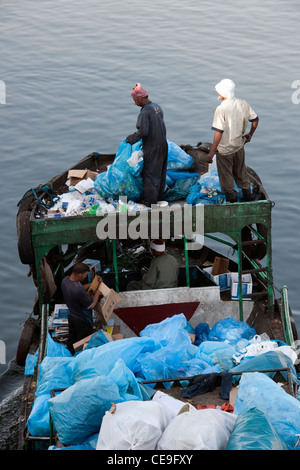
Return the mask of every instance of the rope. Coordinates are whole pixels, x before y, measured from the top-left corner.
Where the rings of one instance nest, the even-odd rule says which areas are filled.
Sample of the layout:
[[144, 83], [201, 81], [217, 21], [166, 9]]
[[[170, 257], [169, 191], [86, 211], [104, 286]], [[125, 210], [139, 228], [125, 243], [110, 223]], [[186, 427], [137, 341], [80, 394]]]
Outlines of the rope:
[[[19, 206], [23, 200], [24, 200], [33, 195], [35, 200], [41, 205], [42, 205], [48, 209], [53, 206], [53, 200], [56, 195], [56, 191], [51, 187], [48, 185], [44, 185], [46, 186], [35, 188], [31, 188], [22, 198], [18, 203], [17, 206]], [[40, 196], [45, 193], [46, 193], [49, 199], [50, 199], [50, 203], [46, 204], [43, 200], [41, 200], [39, 196]]]

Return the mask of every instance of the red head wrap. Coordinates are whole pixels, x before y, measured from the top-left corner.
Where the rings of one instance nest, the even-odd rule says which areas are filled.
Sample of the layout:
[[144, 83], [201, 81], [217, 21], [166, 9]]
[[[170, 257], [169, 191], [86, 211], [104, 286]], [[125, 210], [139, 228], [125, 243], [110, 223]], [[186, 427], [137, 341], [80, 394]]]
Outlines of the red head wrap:
[[141, 83], [136, 83], [136, 84], [133, 89], [131, 93], [131, 95], [134, 100], [136, 99], [148, 97], [148, 95], [147, 91], [142, 88], [140, 84]]

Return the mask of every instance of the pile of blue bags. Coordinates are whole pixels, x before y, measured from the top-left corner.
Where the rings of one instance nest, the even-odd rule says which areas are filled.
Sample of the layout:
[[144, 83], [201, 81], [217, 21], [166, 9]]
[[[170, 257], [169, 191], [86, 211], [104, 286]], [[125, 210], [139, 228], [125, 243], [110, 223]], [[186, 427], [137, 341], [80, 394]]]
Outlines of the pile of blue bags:
[[[143, 183], [141, 174], [143, 167], [143, 159], [142, 140], [133, 145], [128, 144], [125, 140], [119, 145], [114, 161], [107, 170], [96, 177], [94, 185], [95, 189], [100, 196], [106, 199], [111, 198], [115, 199], [121, 196], [126, 196], [128, 200], [139, 202], [143, 196]], [[177, 181], [193, 178], [193, 184], [199, 177], [198, 173], [193, 172], [192, 169], [195, 163], [193, 158], [173, 142], [168, 141], [168, 160], [166, 184], [170, 187], [174, 187]], [[185, 188], [184, 195], [188, 195], [188, 189]]]
[[[256, 336], [256, 332], [246, 323], [229, 318], [219, 321], [211, 328], [206, 324], [199, 324], [194, 330], [183, 314], [179, 314], [164, 320], [157, 324], [150, 324], [136, 337], [111, 342], [97, 341], [97, 334], [93, 339], [93, 344], [74, 356], [62, 345], [54, 342], [49, 335], [47, 355], [39, 366], [36, 398], [27, 424], [29, 432], [32, 436], [49, 436], [51, 431], [51, 423], [65, 449], [95, 449], [103, 417], [112, 405], [128, 401], [139, 401], [152, 400], [156, 380], [183, 378], [197, 375], [229, 372], [239, 385], [234, 412], [238, 417], [228, 445], [230, 449], [246, 448], [267, 449], [297, 449], [297, 431], [299, 434], [300, 404], [298, 400], [287, 393], [266, 374], [253, 371], [284, 367], [290, 368], [294, 383], [298, 384], [297, 375], [292, 361], [289, 356], [275, 350], [253, 357], [243, 357], [237, 366], [235, 359]], [[31, 373], [37, 356], [29, 357], [26, 366], [27, 374]], [[172, 387], [172, 381], [165, 381], [165, 388]], [[195, 334], [195, 343], [191, 342], [190, 333]], [[253, 422], [261, 424], [253, 432]], [[145, 380], [154, 382], [151, 386], [143, 384]], [[241, 375], [233, 375], [241, 371], [246, 372]], [[183, 387], [189, 384], [182, 380]]]
[[[199, 174], [195, 169], [196, 165], [194, 159], [176, 144], [168, 140], [168, 160], [166, 182], [167, 189], [164, 195], [166, 201], [171, 202], [182, 199], [187, 201], [188, 204], [195, 205], [199, 203], [206, 204], [221, 204], [226, 202], [225, 195], [221, 189], [217, 169], [214, 164], [209, 165], [209, 171], [199, 178]], [[129, 201], [140, 202], [143, 197], [143, 183], [141, 174], [143, 167], [143, 153], [141, 140], [133, 145], [128, 144], [125, 140], [119, 146], [113, 163], [108, 167], [107, 171], [103, 172], [96, 177], [94, 185], [95, 189], [100, 196], [106, 199], [115, 199], [125, 195]], [[235, 187], [238, 196], [238, 200], [242, 201], [242, 191], [235, 183]]]
[[[222, 190], [220, 185], [218, 173], [215, 164], [211, 164], [207, 173], [203, 174], [196, 182], [196, 183], [189, 188], [189, 193], [186, 198], [186, 201], [190, 204], [195, 205], [199, 203], [210, 205], [217, 204], [222, 204], [226, 202], [225, 194]], [[238, 201], [242, 201], [243, 197], [242, 189], [237, 187], [236, 183], [234, 183], [235, 189], [237, 193]], [[253, 186], [251, 184], [251, 191], [253, 190]]]

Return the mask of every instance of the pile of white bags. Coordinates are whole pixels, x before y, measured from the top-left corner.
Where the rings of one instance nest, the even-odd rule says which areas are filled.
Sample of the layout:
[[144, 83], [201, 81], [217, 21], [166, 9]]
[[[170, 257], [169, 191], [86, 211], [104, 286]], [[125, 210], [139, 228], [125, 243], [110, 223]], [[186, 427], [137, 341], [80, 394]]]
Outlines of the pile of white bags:
[[127, 401], [115, 405], [112, 410], [106, 412], [103, 418], [96, 449], [99, 450], [154, 450], [165, 429], [172, 419], [172, 416], [169, 410], [165, 408], [159, 403], [155, 401]]
[[158, 392], [151, 401], [129, 401], [116, 404], [112, 408], [103, 418], [97, 444], [97, 450], [220, 450], [225, 450], [236, 420], [237, 416], [218, 409], [209, 409], [197, 410], [190, 405], [188, 411], [181, 412], [182, 406], [187, 404], [170, 397], [162, 392]]

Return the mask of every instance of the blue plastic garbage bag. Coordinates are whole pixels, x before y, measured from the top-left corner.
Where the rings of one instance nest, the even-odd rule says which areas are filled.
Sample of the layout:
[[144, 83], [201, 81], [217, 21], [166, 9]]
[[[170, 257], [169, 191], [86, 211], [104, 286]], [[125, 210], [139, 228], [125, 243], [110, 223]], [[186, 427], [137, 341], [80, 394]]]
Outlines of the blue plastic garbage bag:
[[196, 185], [195, 185], [190, 188], [190, 192], [186, 200], [190, 204], [194, 205], [200, 202], [204, 204], [220, 204], [225, 202], [225, 196], [221, 189], [218, 175], [216, 167], [212, 165], [212, 168], [206, 173], [200, 177]]
[[216, 192], [222, 193], [221, 187], [220, 185], [219, 178], [216, 166], [212, 164], [212, 167], [209, 172], [206, 173], [202, 175], [199, 179], [199, 183], [201, 190], [214, 191], [218, 191]]
[[[60, 344], [53, 340], [50, 334], [48, 334], [47, 341], [47, 347], [46, 356], [51, 357], [72, 357], [72, 355], [68, 349], [64, 345]], [[25, 375], [33, 375], [34, 371], [34, 367], [36, 366], [38, 358], [39, 350], [38, 348], [34, 355], [30, 354], [27, 355], [25, 363]]]
[[110, 409], [112, 403], [117, 403], [130, 400], [142, 400], [142, 394], [133, 373], [126, 367], [122, 359], [119, 359], [110, 373], [106, 376], [100, 376], [81, 380], [67, 389], [59, 395], [49, 401], [49, 408], [54, 425], [60, 440], [64, 445], [75, 444], [82, 444], [92, 435], [99, 431], [104, 413]]
[[253, 408], [239, 415], [236, 421], [232, 432], [229, 438], [226, 450], [287, 450], [289, 449], [265, 416], [263, 412], [255, 408]]
[[188, 327], [188, 323], [186, 318], [184, 314], [178, 314], [171, 317], [166, 318], [160, 322], [147, 325], [140, 333], [140, 337], [148, 337], [160, 342], [165, 345], [174, 338], [174, 334], [175, 334], [180, 330], [186, 329]]
[[50, 393], [46, 393], [38, 396], [35, 400], [32, 407], [29, 417], [27, 421], [27, 427], [29, 432], [31, 436], [35, 436], [44, 437], [50, 435], [50, 424], [49, 413], [48, 402], [50, 398]]
[[98, 440], [99, 436], [99, 433], [96, 433], [91, 436], [85, 441], [81, 444], [83, 445], [91, 447], [94, 450], [96, 450]]
[[51, 390], [61, 388], [67, 388], [73, 384], [73, 380], [72, 379], [66, 370], [68, 365], [73, 359], [73, 357], [69, 358], [65, 357], [50, 357], [46, 356], [43, 360], [39, 366], [39, 376], [37, 384], [36, 396], [51, 392]]
[[[161, 347], [153, 352], [150, 352], [140, 356], [139, 360], [142, 374], [146, 380], [160, 380], [174, 378], [182, 376], [183, 372], [182, 367], [183, 362], [191, 360], [195, 355], [197, 348], [191, 342], [188, 332], [184, 329], [176, 329], [171, 337], [169, 336], [170, 330], [162, 332], [161, 337], [158, 330], [157, 340], [161, 346]], [[171, 387], [172, 382], [165, 382], [164, 385], [167, 388]]]
[[25, 364], [24, 376], [29, 376], [34, 374], [34, 369], [37, 363], [38, 357], [38, 349], [35, 354], [32, 354], [28, 353], [26, 357]]
[[[218, 175], [217, 168], [213, 163], [208, 172], [202, 175], [199, 179], [196, 185], [190, 188], [190, 192], [186, 200], [190, 204], [196, 204], [200, 202], [204, 204], [221, 204], [226, 202], [226, 198], [224, 193], [221, 188]], [[243, 196], [242, 190], [236, 186], [236, 182], [234, 185], [237, 193], [238, 200], [242, 200]]]
[[47, 341], [47, 348], [46, 355], [49, 357], [72, 357], [72, 355], [70, 352], [64, 345], [57, 342], [53, 340], [50, 334], [48, 334]]
[[125, 364], [122, 359], [118, 359], [113, 369], [108, 376], [112, 381], [116, 383], [119, 389], [120, 394], [123, 399], [127, 401], [136, 400], [136, 399], [143, 400], [143, 397], [139, 385], [135, 376]]
[[187, 321], [187, 324], [185, 328], [188, 333], [191, 334], [195, 334], [195, 330], [194, 329], [190, 323], [190, 322]]
[[[141, 199], [143, 191], [143, 184], [141, 176], [143, 165], [143, 160], [139, 158], [142, 156], [142, 142], [139, 141], [133, 145], [129, 144], [124, 140], [120, 145], [117, 151], [116, 156], [113, 162], [105, 172], [99, 174], [96, 178], [94, 183], [94, 187], [98, 194], [104, 198], [115, 198], [119, 196], [127, 196], [129, 200], [138, 201]], [[136, 160], [132, 161], [136, 154], [138, 158]]]
[[226, 202], [226, 199], [225, 194], [220, 194], [216, 192], [212, 191], [214, 192], [204, 193], [200, 192], [200, 188], [199, 185], [195, 185], [190, 188], [189, 193], [186, 198], [186, 202], [189, 204], [196, 205], [200, 203], [202, 204], [211, 205], [218, 204], [222, 204]]
[[[273, 369], [288, 368], [290, 369], [293, 382], [297, 383], [297, 375], [293, 363], [292, 359], [280, 351], [273, 350], [248, 359], [243, 361], [238, 365], [234, 367], [230, 370], [231, 373], [249, 371], [269, 370]], [[239, 380], [241, 376], [233, 376], [233, 383], [236, 384]], [[281, 375], [283, 376], [284, 380], [287, 380], [287, 372], [281, 371]], [[265, 373], [271, 378], [274, 377], [276, 372]]]
[[96, 433], [93, 435], [86, 441], [81, 444], [75, 445], [71, 445], [64, 447], [60, 447], [53, 445], [49, 446], [48, 449], [49, 451], [54, 450], [96, 450], [97, 442], [99, 437], [99, 433]]
[[242, 338], [247, 339], [251, 339], [256, 335], [256, 331], [252, 328], [246, 323], [242, 321], [236, 321], [231, 317], [219, 321], [214, 324], [209, 334], [209, 339], [212, 341], [227, 341], [233, 344], [240, 340]]
[[98, 347], [85, 350], [78, 354], [70, 364], [67, 369], [74, 382], [86, 378], [102, 375], [108, 375], [115, 365], [116, 361], [120, 358], [122, 358], [127, 367], [135, 374], [140, 370], [140, 366], [138, 360], [139, 355], [148, 351], [152, 351], [157, 347], [155, 341], [150, 338], [144, 338], [135, 337], [131, 338], [125, 338], [121, 341], [115, 341], [104, 344]]
[[206, 323], [199, 323], [195, 329], [195, 340], [194, 344], [198, 346], [201, 342], [206, 341], [209, 339], [210, 328], [208, 324]]
[[176, 144], [168, 140], [168, 159], [167, 170], [188, 170], [192, 168], [195, 163], [193, 157], [189, 155], [182, 149]]
[[65, 445], [71, 445], [80, 444], [93, 434], [99, 431], [104, 413], [110, 409], [112, 403], [117, 403], [124, 401], [121, 397], [117, 384], [107, 377], [103, 376], [84, 379], [79, 381], [55, 397], [50, 399], [48, 403], [55, 430], [61, 443]]
[[97, 332], [93, 334], [88, 344], [85, 348], [85, 350], [100, 346], [109, 342], [109, 341], [102, 331], [100, 330], [97, 331]]
[[233, 365], [233, 356], [236, 352], [234, 347], [226, 342], [220, 341], [203, 341], [199, 346], [196, 353], [196, 357], [205, 361], [211, 365], [219, 364], [222, 371], [228, 371]]
[[239, 386], [237, 398], [236, 399], [234, 413], [239, 415], [253, 408], [257, 408], [263, 412], [267, 419], [274, 428], [280, 437], [290, 449], [300, 450], [300, 447], [295, 447], [297, 442], [297, 434], [299, 434], [300, 412], [300, 402], [291, 395], [285, 392], [284, 389], [265, 374], [257, 372], [243, 373]]
[[87, 445], [83, 444], [79, 445], [69, 446], [65, 447], [51, 446], [47, 449], [50, 451], [55, 451], [60, 450], [65, 451], [84, 450], [95, 450], [95, 449]]
[[[66, 388], [72, 385], [73, 381], [67, 371], [67, 367], [74, 357], [52, 357], [46, 356], [39, 366], [39, 376], [37, 384], [36, 396], [28, 421], [28, 429], [31, 435], [36, 436], [49, 436], [50, 428], [48, 402], [51, 396], [50, 392], [55, 389]], [[55, 348], [52, 348], [52, 352], [56, 350]]]
[[188, 179], [193, 181], [193, 184], [197, 181], [195, 180], [199, 178], [199, 174], [194, 172], [183, 171], [167, 170], [166, 180], [166, 184], [171, 187], [175, 185], [177, 183], [181, 181], [185, 181]]
[[179, 364], [178, 371], [179, 375], [183, 377], [190, 377], [198, 375], [204, 373], [202, 374], [220, 373], [221, 371], [219, 364], [217, 364], [213, 366], [202, 360], [198, 358], [195, 357], [188, 361], [183, 361], [180, 366]]
[[167, 173], [166, 183], [170, 188], [164, 194], [163, 199], [169, 202], [177, 201], [182, 199], [186, 199], [189, 193], [190, 188], [196, 183], [198, 177], [186, 177], [186, 174], [184, 179], [179, 179], [174, 182], [171, 178], [169, 178]]
[[[127, 198], [136, 202], [141, 200], [143, 193], [143, 183], [141, 173], [143, 168], [142, 149], [142, 142], [141, 140], [133, 145], [128, 144], [125, 139], [120, 145], [117, 151], [114, 161], [106, 171], [98, 175], [95, 180], [94, 187], [98, 194], [104, 198], [115, 198], [121, 196], [127, 196]], [[194, 163], [194, 159], [185, 152], [178, 146], [172, 142], [168, 142], [168, 170], [189, 170]]]

